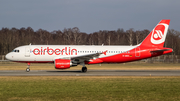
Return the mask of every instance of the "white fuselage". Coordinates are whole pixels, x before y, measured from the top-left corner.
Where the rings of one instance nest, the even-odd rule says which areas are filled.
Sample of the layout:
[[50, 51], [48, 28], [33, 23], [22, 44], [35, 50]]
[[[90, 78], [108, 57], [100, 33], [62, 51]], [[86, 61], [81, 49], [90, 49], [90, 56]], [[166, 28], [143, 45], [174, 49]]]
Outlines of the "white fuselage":
[[101, 53], [107, 51], [106, 54], [103, 54], [96, 58], [101, 58], [111, 56], [122, 53], [127, 52], [132, 49], [138, 46], [110, 46], [90, 45], [87, 46], [83, 45], [24, 45], [26, 46], [21, 46], [14, 49], [15, 50], [19, 50], [19, 52], [11, 52], [5, 56], [10, 60], [15, 61], [20, 61], [18, 62], [25, 61], [39, 61], [45, 62], [47, 61], [52, 62], [56, 59], [69, 59], [72, 57], [82, 56], [84, 55], [97, 53]]

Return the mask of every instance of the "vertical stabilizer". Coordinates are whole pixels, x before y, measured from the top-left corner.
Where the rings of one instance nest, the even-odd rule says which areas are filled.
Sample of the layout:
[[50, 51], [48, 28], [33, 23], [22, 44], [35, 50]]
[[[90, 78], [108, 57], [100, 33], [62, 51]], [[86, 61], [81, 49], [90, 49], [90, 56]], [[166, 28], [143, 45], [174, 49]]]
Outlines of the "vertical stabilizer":
[[161, 20], [156, 26], [144, 40], [140, 45], [142, 48], [145, 47], [157, 47], [162, 48], [164, 44], [168, 29], [170, 21], [171, 20]]

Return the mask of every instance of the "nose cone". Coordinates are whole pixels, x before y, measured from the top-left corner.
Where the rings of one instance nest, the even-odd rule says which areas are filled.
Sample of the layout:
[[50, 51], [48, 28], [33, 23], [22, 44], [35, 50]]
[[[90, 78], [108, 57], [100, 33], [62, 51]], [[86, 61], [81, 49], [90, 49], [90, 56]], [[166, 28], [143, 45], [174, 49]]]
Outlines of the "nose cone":
[[6, 59], [10, 60], [11, 56], [9, 52], [5, 57]]

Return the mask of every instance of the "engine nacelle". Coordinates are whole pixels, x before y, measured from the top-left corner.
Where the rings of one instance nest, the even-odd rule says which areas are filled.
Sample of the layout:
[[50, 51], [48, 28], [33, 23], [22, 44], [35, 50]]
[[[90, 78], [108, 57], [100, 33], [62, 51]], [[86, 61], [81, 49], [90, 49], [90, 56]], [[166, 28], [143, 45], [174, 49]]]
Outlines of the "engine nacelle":
[[58, 69], [67, 69], [73, 66], [77, 66], [77, 64], [74, 64], [70, 61], [72, 60], [64, 59], [56, 59], [54, 63], [55, 64], [55, 68]]

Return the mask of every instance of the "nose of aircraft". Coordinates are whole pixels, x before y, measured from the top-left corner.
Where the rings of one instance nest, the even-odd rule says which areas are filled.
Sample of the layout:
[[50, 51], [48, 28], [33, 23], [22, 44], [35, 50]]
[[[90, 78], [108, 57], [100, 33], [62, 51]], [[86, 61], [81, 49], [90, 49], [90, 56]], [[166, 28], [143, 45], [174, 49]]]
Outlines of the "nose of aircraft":
[[10, 60], [11, 55], [10, 54], [9, 52], [8, 54], [6, 54], [5, 58], [9, 60]]

